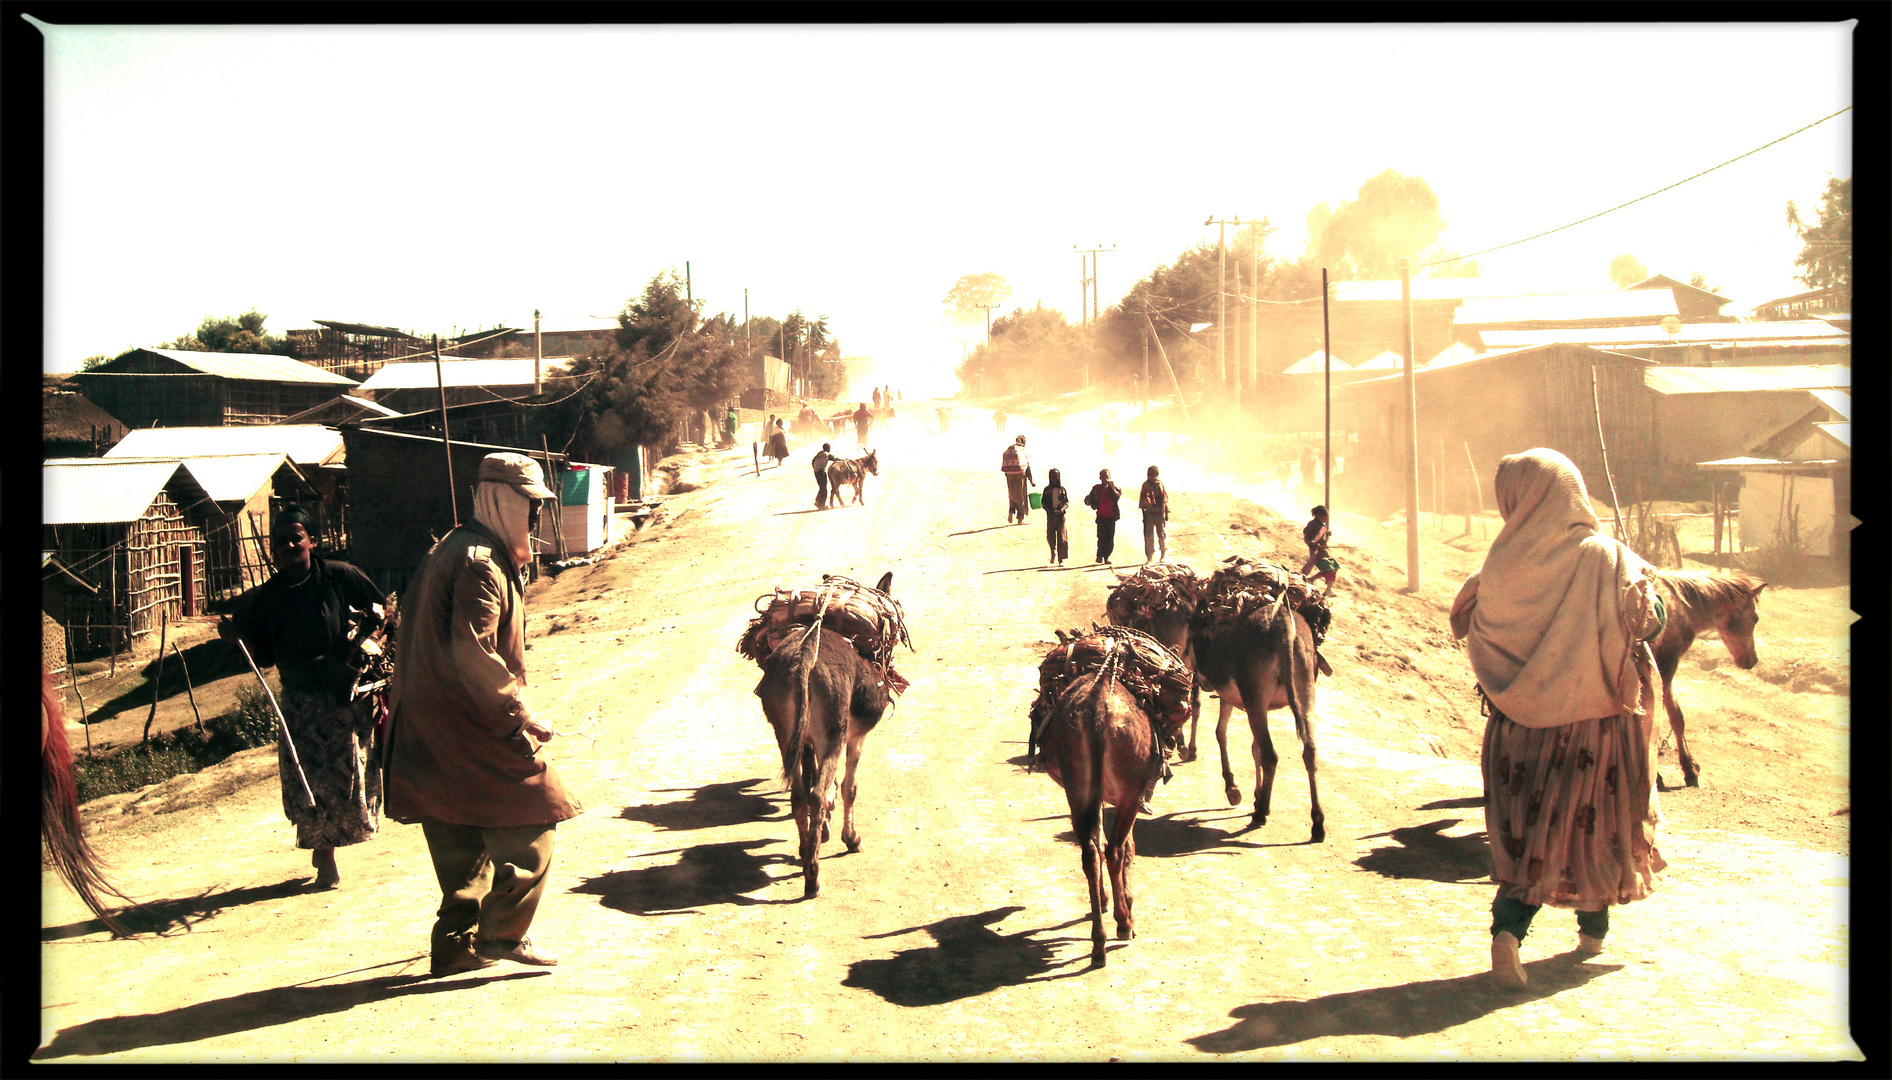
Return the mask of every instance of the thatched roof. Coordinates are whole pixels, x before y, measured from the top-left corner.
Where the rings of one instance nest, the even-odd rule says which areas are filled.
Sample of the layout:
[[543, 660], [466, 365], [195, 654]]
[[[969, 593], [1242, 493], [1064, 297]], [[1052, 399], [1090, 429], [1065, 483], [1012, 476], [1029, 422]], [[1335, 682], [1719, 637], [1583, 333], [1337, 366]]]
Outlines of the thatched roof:
[[81, 394], [73, 391], [48, 388], [43, 393], [43, 441], [91, 441], [97, 428], [107, 446], [122, 439], [128, 427]]

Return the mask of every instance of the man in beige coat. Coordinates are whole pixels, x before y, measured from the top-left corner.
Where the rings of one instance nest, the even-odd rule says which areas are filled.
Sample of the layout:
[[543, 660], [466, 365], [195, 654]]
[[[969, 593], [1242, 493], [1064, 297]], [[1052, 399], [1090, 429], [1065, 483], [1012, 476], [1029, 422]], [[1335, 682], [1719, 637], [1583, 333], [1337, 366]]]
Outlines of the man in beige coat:
[[525, 700], [523, 569], [530, 559], [529, 538], [538, 516], [538, 500], [553, 498], [535, 462], [520, 453], [494, 453], [482, 460], [475, 495], [475, 521], [454, 528], [422, 560], [400, 602], [397, 662], [392, 681], [390, 730], [384, 760], [385, 816], [398, 822], [422, 825], [443, 897], [432, 935], [432, 972], [438, 975], [484, 967], [500, 959], [544, 967], [557, 963], [527, 939], [552, 859], [556, 823], [580, 814], [582, 808], [540, 749], [553, 732], [536, 718]]

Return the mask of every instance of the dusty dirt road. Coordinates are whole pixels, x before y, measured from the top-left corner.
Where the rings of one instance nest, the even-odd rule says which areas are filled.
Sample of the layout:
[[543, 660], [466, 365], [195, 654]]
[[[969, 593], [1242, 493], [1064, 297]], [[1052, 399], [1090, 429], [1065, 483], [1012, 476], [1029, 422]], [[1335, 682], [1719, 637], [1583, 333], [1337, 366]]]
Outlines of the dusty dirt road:
[[[1306, 783], [1287, 718], [1273, 722], [1283, 760], [1270, 821], [1250, 830], [1249, 734], [1239, 713], [1229, 733], [1243, 805], [1223, 799], [1208, 697], [1200, 760], [1180, 767], [1137, 828], [1136, 940], [1111, 943], [1107, 968], [1091, 971], [1083, 876], [1060, 790], [1023, 769], [1027, 710], [1052, 629], [1100, 620], [1111, 573], [1092, 566], [1088, 515], [1073, 513], [1072, 567], [1045, 569], [1042, 522], [1006, 528], [991, 420], [962, 404], [949, 441], [918, 402], [880, 446], [883, 474], [867, 480], [866, 505], [814, 512], [805, 445], [783, 468], [752, 476], [749, 449], [704, 455], [699, 490], [670, 500], [667, 517], [607, 559], [537, 584], [529, 596], [531, 699], [558, 730], [572, 730], [595, 708], [594, 741], [560, 737], [548, 748], [587, 808], [564, 826], [533, 938], [564, 961], [552, 970], [506, 966], [429, 979], [426, 939], [438, 898], [419, 828], [386, 823], [375, 841], [339, 851], [342, 888], [317, 892], [280, 810], [273, 749], [251, 751], [198, 775], [88, 805], [94, 841], [127, 891], [150, 904], [138, 940], [111, 940], [49, 872], [43, 878], [38, 1061], [123, 1064], [188, 1063], [915, 1061], [1863, 1060], [1850, 1032], [1846, 588], [1770, 590], [1763, 605], [1761, 668], [1735, 671], [1718, 642], [1698, 643], [1681, 679], [1705, 786], [1663, 794], [1666, 885], [1649, 901], [1617, 910], [1607, 953], [1580, 963], [1571, 914], [1546, 908], [1525, 944], [1528, 991], [1491, 986], [1476, 698], [1443, 609], [1488, 542], [1426, 532], [1424, 588], [1405, 594], [1404, 527], [1336, 514], [1344, 576], [1316, 710], [1327, 841], [1310, 845]], [[867, 743], [858, 808], [865, 849], [825, 848], [822, 896], [805, 902], [777, 755], [752, 690], [760, 672], [733, 650], [758, 594], [835, 571], [868, 582], [892, 568], [917, 651], [896, 661], [913, 686]], [[1155, 459], [1177, 494], [1170, 553], [1204, 571], [1229, 552], [1298, 560], [1299, 493], [1210, 494], [1185, 465], [1131, 444], [1111, 463], [1127, 489]], [[1102, 459], [1080, 423], [1019, 416], [1039, 473], [1056, 464], [1079, 495]], [[1118, 566], [1141, 561], [1136, 525], [1119, 530]]]

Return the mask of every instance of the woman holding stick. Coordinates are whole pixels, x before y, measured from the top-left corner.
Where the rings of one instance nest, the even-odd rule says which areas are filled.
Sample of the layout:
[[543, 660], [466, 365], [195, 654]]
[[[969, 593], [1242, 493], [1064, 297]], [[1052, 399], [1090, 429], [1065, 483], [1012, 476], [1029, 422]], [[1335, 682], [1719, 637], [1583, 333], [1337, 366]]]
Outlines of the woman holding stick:
[[357, 672], [350, 664], [355, 626], [377, 622], [386, 597], [363, 572], [347, 563], [319, 558], [314, 552], [312, 516], [295, 506], [278, 515], [272, 534], [273, 577], [239, 597], [235, 614], [219, 621], [219, 636], [243, 643], [260, 667], [277, 666], [282, 688], [280, 707], [288, 742], [278, 745], [285, 816], [296, 826], [298, 848], [313, 849], [314, 887], [327, 889], [340, 883], [333, 849], [367, 840], [377, 831], [382, 799], [381, 772], [371, 750], [377, 717], [375, 695], [351, 696]]

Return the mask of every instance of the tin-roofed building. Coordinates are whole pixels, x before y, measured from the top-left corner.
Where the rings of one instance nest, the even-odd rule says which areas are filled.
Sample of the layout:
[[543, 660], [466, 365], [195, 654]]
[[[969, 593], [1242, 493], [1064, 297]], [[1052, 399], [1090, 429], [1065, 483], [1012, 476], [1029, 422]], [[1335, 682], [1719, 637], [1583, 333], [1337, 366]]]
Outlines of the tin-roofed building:
[[[344, 445], [340, 431], [318, 424], [280, 424], [223, 428], [199, 427], [142, 429], [132, 432], [106, 455], [110, 459], [174, 459], [194, 463], [207, 459], [224, 459], [236, 456], [273, 455], [285, 460], [267, 494], [278, 504], [292, 502], [310, 511], [317, 521], [317, 543], [327, 551], [341, 551], [348, 546], [345, 486], [346, 475]], [[262, 514], [261, 523], [241, 522], [237, 565], [267, 563], [244, 546], [250, 542], [240, 538], [253, 532], [266, 539], [273, 524], [273, 505], [266, 499], [262, 505], [250, 505], [242, 512]]]
[[[1645, 383], [1652, 400], [1652, 417], [1662, 488], [1676, 494], [1699, 494], [1706, 480], [1698, 468], [1699, 462], [1739, 455], [1758, 438], [1805, 413], [1827, 394], [1836, 402], [1850, 399], [1851, 369], [1841, 364], [1735, 367], [1656, 366], [1645, 371]], [[1821, 419], [1841, 418], [1836, 409]]]
[[1851, 468], [1851, 425], [1848, 419], [1835, 419], [1835, 414], [1850, 417], [1850, 401], [1837, 398], [1830, 391], [1819, 394], [1806, 410], [1751, 442], [1740, 455], [1700, 463], [1701, 470], [1717, 478], [1739, 475], [1739, 532], [1742, 549], [1771, 548], [1822, 557], [1848, 557], [1853, 519], [1850, 510]]
[[[361, 384], [359, 393], [402, 415], [439, 408], [443, 386], [448, 406], [528, 398], [535, 394], [535, 358], [476, 359], [443, 356], [438, 366], [431, 360], [386, 364]], [[565, 372], [572, 359], [568, 356], [540, 358], [537, 373], [541, 393], [563, 393], [577, 382]]]
[[1851, 334], [1825, 321], [1809, 319], [1792, 321], [1681, 323], [1666, 327], [1657, 323], [1610, 327], [1569, 327], [1480, 331], [1478, 336], [1485, 348], [1498, 349], [1534, 347], [1555, 342], [1585, 345], [1643, 357], [1664, 365], [1720, 366], [1802, 364], [1817, 365], [1850, 364]]
[[270, 424], [319, 404], [355, 386], [355, 382], [286, 356], [139, 348], [86, 371], [73, 374], [69, 381], [91, 400], [131, 428], [193, 426], [232, 426]]
[[394, 328], [339, 320], [315, 319], [316, 329], [290, 329], [286, 335], [299, 358], [323, 370], [357, 379], [365, 378], [385, 363], [427, 351], [428, 343], [412, 333]]
[[1625, 287], [1629, 290], [1665, 289], [1669, 291], [1674, 299], [1679, 316], [1685, 322], [1735, 321], [1735, 317], [1722, 314], [1722, 309], [1732, 301], [1726, 297], [1707, 289], [1685, 283], [1661, 274], [1657, 274]]

